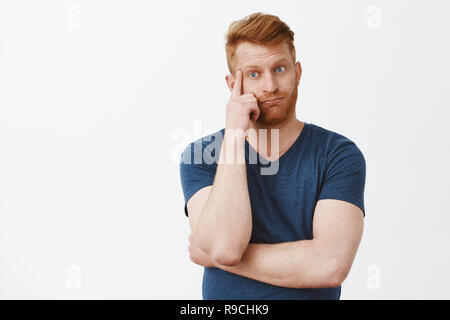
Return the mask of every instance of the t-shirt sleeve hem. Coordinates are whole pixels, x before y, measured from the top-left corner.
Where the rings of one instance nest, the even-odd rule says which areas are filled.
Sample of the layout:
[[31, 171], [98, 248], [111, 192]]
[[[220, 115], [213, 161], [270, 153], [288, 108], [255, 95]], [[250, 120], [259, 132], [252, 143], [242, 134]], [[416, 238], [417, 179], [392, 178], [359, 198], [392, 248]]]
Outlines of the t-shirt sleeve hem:
[[361, 209], [363, 213], [364, 218], [365, 216], [365, 210], [364, 206], [360, 201], [343, 196], [328, 196], [324, 195], [319, 197], [318, 200], [328, 199], [332, 199], [345, 201], [351, 203], [355, 205]]
[[212, 184], [208, 182], [208, 183], [199, 184], [194, 187], [186, 197], [185, 199], [184, 208], [184, 212], [186, 217], [188, 217], [188, 213], [187, 204], [191, 197], [199, 190], [205, 187], [209, 186], [213, 185]]

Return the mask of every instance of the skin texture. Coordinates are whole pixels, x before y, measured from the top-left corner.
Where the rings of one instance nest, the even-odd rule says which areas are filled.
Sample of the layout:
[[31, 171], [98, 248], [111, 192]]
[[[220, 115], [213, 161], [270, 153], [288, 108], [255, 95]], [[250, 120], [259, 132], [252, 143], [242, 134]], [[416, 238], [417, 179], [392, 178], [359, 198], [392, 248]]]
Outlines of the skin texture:
[[[249, 203], [245, 165], [222, 165], [219, 161], [213, 186], [202, 187], [187, 203], [191, 231], [188, 249], [191, 261], [201, 266], [220, 268], [229, 272], [274, 285], [295, 288], [308, 288], [337, 287], [342, 283], [349, 273], [363, 233], [363, 214], [360, 208], [348, 202], [332, 199], [324, 199], [317, 202], [314, 213], [313, 224], [313, 239], [271, 244], [248, 244], [251, 231], [251, 210]], [[227, 127], [233, 127], [261, 129], [279, 129], [279, 154], [269, 155], [271, 136], [268, 130], [266, 148], [257, 148], [260, 144], [258, 136], [242, 136], [236, 140], [238, 152], [243, 152], [243, 139], [247, 139], [249, 143], [261, 156], [273, 161], [286, 152], [300, 134], [305, 124], [295, 118], [295, 108], [301, 74], [300, 62], [294, 64], [286, 44], [269, 47], [261, 46], [245, 42], [238, 45], [235, 57], [235, 70], [243, 70], [241, 82], [238, 71], [235, 76], [227, 75], [226, 80], [232, 94], [230, 100], [239, 99], [227, 105]], [[273, 97], [284, 97], [280, 103], [272, 106], [267, 106], [262, 102]], [[275, 64], [275, 62], [284, 58], [288, 63]], [[255, 102], [260, 112], [255, 111]], [[257, 67], [247, 68], [250, 64]], [[240, 88], [235, 88], [236, 83]]]

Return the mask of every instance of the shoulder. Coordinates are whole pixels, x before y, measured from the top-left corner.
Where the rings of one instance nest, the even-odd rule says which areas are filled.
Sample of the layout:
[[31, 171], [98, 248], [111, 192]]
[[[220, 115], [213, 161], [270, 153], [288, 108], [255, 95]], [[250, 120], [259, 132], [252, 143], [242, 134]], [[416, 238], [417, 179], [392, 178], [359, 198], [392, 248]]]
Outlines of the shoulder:
[[318, 148], [323, 152], [329, 162], [334, 158], [339, 157], [355, 156], [361, 158], [364, 162], [364, 157], [362, 152], [353, 140], [342, 134], [311, 123], [309, 123], [309, 132], [312, 143], [317, 144]]
[[198, 163], [203, 163], [205, 159], [203, 159], [204, 155], [208, 154], [213, 157], [215, 156], [216, 152], [221, 148], [225, 127], [210, 134], [201, 137], [196, 139], [188, 144], [184, 149], [181, 155], [181, 161], [183, 164]]

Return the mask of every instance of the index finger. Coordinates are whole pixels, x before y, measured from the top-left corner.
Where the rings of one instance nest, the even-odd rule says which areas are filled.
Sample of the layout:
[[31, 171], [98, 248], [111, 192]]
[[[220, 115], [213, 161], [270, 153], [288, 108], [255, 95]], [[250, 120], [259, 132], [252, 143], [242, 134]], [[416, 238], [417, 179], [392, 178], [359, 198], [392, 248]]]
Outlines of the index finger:
[[236, 77], [232, 92], [233, 96], [240, 96], [242, 93], [242, 72], [243, 71], [239, 70], [236, 73]]

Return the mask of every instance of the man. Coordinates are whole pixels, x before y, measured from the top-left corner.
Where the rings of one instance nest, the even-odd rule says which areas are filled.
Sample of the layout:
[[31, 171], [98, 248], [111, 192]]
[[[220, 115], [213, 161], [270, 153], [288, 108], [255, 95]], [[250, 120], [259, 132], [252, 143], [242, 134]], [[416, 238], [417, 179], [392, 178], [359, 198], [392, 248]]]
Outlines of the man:
[[[227, 60], [230, 74], [225, 78], [231, 93], [226, 109], [225, 128], [188, 145], [181, 157], [180, 172], [185, 201], [185, 213], [188, 217], [192, 232], [189, 238], [189, 253], [192, 261], [205, 267], [202, 290], [204, 299], [340, 299], [341, 284], [348, 275], [362, 236], [365, 213], [363, 199], [365, 180], [365, 160], [360, 150], [352, 141], [343, 136], [313, 124], [297, 120], [295, 114], [298, 87], [302, 71], [300, 62], [296, 62], [293, 32], [277, 16], [255, 13], [231, 24], [227, 36]], [[258, 154], [260, 162], [250, 161], [252, 152]], [[234, 161], [225, 161], [231, 149]], [[261, 172], [268, 166], [274, 168], [267, 174]], [[248, 134], [252, 132], [265, 132], [260, 129], [266, 129], [267, 134]], [[204, 155], [213, 155], [215, 162]], [[194, 162], [185, 160], [194, 158]]]

